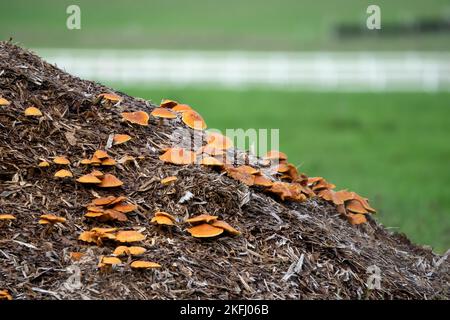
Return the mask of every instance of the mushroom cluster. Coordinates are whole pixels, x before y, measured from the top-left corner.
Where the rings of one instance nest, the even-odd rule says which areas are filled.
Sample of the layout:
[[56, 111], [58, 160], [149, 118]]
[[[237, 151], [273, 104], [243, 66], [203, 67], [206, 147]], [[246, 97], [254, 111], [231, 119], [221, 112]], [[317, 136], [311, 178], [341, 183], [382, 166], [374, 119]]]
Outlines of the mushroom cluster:
[[211, 238], [220, 235], [225, 232], [231, 235], [240, 235], [241, 233], [226, 222], [221, 220], [218, 220], [218, 216], [214, 216], [207, 214], [202, 214], [188, 219], [184, 221], [194, 226], [187, 229], [191, 236], [198, 238]]
[[137, 206], [133, 204], [127, 203], [128, 199], [124, 196], [114, 197], [116, 196], [107, 196], [109, 197], [97, 198], [87, 205], [87, 212], [84, 217], [96, 219], [103, 222], [111, 220], [115, 220], [123, 222], [128, 220], [127, 214], [136, 210]]

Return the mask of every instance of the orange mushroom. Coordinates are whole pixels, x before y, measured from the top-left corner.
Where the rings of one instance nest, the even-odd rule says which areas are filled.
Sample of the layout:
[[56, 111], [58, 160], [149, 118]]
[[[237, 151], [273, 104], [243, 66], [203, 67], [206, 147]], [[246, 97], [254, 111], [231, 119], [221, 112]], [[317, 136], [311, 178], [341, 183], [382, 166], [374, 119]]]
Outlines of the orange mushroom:
[[14, 215], [10, 214], [0, 214], [0, 220], [14, 220], [17, 218]]
[[164, 108], [155, 108], [151, 113], [152, 116], [156, 118], [160, 118], [161, 120], [161, 122], [164, 118], [168, 119], [172, 119], [177, 117], [176, 113], [172, 112], [170, 109]]
[[177, 112], [181, 112], [180, 113], [187, 111], [192, 110], [192, 109], [189, 105], [183, 104], [179, 104], [175, 106], [170, 110]]
[[86, 174], [77, 179], [76, 181], [85, 184], [98, 184], [102, 182], [99, 178], [92, 174]]
[[100, 184], [98, 184], [99, 187], [104, 188], [109, 188], [118, 187], [124, 184], [123, 183], [123, 182], [113, 175], [111, 174], [105, 174]]
[[113, 196], [107, 196], [109, 197], [105, 197], [97, 198], [91, 201], [90, 205], [98, 206], [107, 205], [109, 204], [117, 198]]
[[247, 185], [250, 186], [254, 185], [255, 177], [255, 175], [249, 173], [242, 169], [231, 167], [233, 166], [226, 166], [225, 169], [227, 173], [230, 177]]
[[24, 112], [25, 116], [32, 117], [30, 116], [34, 116], [39, 117], [43, 115], [41, 111], [38, 108], [34, 107], [28, 107]]
[[124, 119], [134, 124], [136, 124], [144, 126], [148, 126], [149, 115], [146, 112], [142, 111], [137, 111], [135, 112], [125, 112], [121, 113], [121, 114], [123, 118]]
[[130, 136], [126, 134], [117, 134], [113, 136], [113, 144], [116, 145], [122, 144], [132, 139], [131, 136]]
[[349, 200], [345, 202], [345, 206], [347, 210], [353, 213], [359, 213], [361, 214], [368, 213], [368, 212], [364, 207], [360, 201], [356, 200]]
[[182, 121], [189, 127], [196, 130], [203, 130], [207, 128], [207, 126], [205, 122], [201, 116], [195, 111], [194, 110], [190, 110], [185, 112], [182, 114]]
[[129, 246], [131, 247], [125, 246], [119, 246], [114, 250], [113, 255], [117, 256], [130, 255], [141, 255], [146, 252], [146, 249], [142, 247], [136, 246]]
[[259, 186], [267, 187], [271, 187], [274, 183], [273, 181], [266, 177], [262, 175], [256, 175], [254, 179], [254, 185]]
[[233, 143], [230, 138], [219, 133], [215, 132], [209, 132], [207, 135], [207, 145], [213, 146], [213, 147], [224, 150], [229, 149], [233, 147]]
[[54, 175], [55, 177], [60, 178], [64, 178], [73, 177], [73, 175], [70, 171], [64, 169], [57, 171]]
[[217, 220], [218, 216], [214, 216], [207, 214], [203, 214], [190, 218], [186, 219], [185, 222], [191, 223], [191, 224], [203, 222], [209, 223]]
[[111, 93], [101, 93], [99, 96], [99, 97], [109, 101], [112, 102], [119, 102], [123, 100], [122, 97], [119, 96], [115, 94]]
[[120, 242], [125, 242], [125, 243], [141, 241], [145, 239], [145, 237], [142, 233], [135, 231], [118, 231], [116, 235], [116, 240]]
[[49, 224], [62, 223], [66, 222], [66, 218], [57, 216], [52, 214], [45, 214], [40, 216], [39, 224]]
[[224, 230], [233, 235], [240, 235], [241, 233], [241, 232], [237, 230], [230, 225], [226, 222], [221, 220], [218, 220], [211, 223], [211, 225], [215, 227], [220, 228]]
[[174, 164], [181, 165], [193, 164], [194, 163], [196, 158], [195, 153], [192, 152], [188, 150], [181, 148], [169, 148], [164, 154], [159, 157], [160, 160]]
[[64, 165], [70, 165], [70, 161], [64, 156], [59, 156], [55, 157], [53, 161], [55, 164]]
[[6, 106], [10, 105], [10, 102], [4, 98], [2, 97], [0, 97], [0, 106]]
[[50, 166], [49, 162], [45, 161], [41, 161], [38, 165], [38, 167], [48, 167]]
[[104, 166], [112, 166], [116, 165], [116, 161], [112, 158], [109, 158], [102, 160], [101, 165]]
[[102, 268], [108, 265], [109, 266], [120, 264], [123, 262], [118, 258], [116, 257], [112, 257], [102, 256], [98, 265], [99, 268]]
[[157, 224], [160, 225], [170, 225], [168, 226], [174, 225], [174, 224], [173, 220], [166, 216], [162, 215], [156, 215], [151, 219], [151, 223]]
[[157, 263], [148, 261], [138, 260], [137, 261], [133, 261], [130, 265], [131, 268], [136, 269], [143, 269], [160, 268], [161, 266], [161, 265]]
[[123, 213], [128, 213], [133, 211], [137, 209], [137, 206], [133, 204], [129, 204], [119, 203], [113, 207], [113, 210], [116, 210]]
[[201, 159], [200, 164], [206, 166], [217, 166], [222, 167], [224, 166], [223, 162], [213, 157], [209, 156], [208, 156]]
[[356, 225], [361, 224], [367, 222], [367, 220], [364, 214], [360, 214], [358, 213], [356, 214], [350, 213], [346, 216], [348, 220], [352, 225]]
[[191, 236], [198, 238], [206, 238], [215, 237], [223, 233], [225, 229], [213, 226], [207, 223], [205, 223], [192, 227], [186, 230], [191, 234]]
[[[13, 297], [9, 294], [8, 290], [4, 289], [6, 290], [0, 290], [0, 300], [13, 300]], [[0, 101], [1, 103], [1, 99]]]
[[177, 104], [178, 106], [178, 102], [173, 100], [165, 99], [160, 103], [160, 107], [165, 108], [171, 108], [176, 106]]

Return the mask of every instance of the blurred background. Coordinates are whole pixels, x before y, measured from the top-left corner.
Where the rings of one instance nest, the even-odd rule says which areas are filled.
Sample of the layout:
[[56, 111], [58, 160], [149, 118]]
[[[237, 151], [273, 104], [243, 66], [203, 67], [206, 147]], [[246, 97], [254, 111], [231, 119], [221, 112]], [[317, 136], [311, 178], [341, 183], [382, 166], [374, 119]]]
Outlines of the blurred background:
[[[32, 49], [60, 67], [83, 78], [99, 81], [123, 92], [159, 103], [164, 98], [174, 99], [192, 106], [202, 114], [210, 128], [251, 128], [280, 129], [280, 148], [300, 170], [311, 176], [322, 176], [336, 184], [339, 189], [348, 188], [370, 198], [374, 207], [379, 210], [378, 219], [393, 230], [405, 233], [415, 242], [432, 246], [436, 251], [443, 252], [450, 247], [450, 0], [416, 0], [376, 1], [354, 0], [329, 1], [311, 0], [230, 0], [226, 1], [212, 0], [87, 1], [43, 0], [38, 1], [16, 0], [0, 2], [0, 40], [12, 39], [21, 45]], [[369, 30], [366, 26], [367, 8], [372, 3], [381, 8], [381, 30]], [[69, 15], [66, 10], [69, 5], [78, 5], [81, 10], [81, 29], [69, 30], [66, 25]]]

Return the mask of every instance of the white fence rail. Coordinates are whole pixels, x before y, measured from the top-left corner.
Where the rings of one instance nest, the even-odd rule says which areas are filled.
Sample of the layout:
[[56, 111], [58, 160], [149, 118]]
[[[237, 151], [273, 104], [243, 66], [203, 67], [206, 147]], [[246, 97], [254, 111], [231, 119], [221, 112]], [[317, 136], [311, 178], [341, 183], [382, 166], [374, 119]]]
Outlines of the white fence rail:
[[222, 52], [135, 50], [90, 50], [56, 49], [36, 49], [36, 51], [48, 61], [69, 72], [83, 78], [103, 82], [133, 85], [158, 85], [185, 86], [189, 85], [218, 86], [239, 88], [256, 86], [297, 89], [359, 91], [450, 91], [450, 53], [400, 52], [377, 53], [371, 52], [322, 52], [300, 53], [272, 52]]

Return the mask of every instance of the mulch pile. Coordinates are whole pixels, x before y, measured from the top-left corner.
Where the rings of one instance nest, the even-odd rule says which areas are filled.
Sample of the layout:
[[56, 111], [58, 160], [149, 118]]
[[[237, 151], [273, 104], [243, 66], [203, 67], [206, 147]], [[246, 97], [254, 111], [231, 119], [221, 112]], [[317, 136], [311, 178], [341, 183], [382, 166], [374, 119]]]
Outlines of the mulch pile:
[[[429, 248], [413, 245], [405, 236], [388, 231], [370, 216], [365, 224], [353, 226], [343, 219], [334, 206], [321, 199], [311, 198], [304, 202], [281, 201], [257, 188], [244, 185], [211, 168], [194, 165], [175, 165], [164, 163], [159, 159], [162, 149], [172, 146], [174, 137], [194, 135], [194, 130], [187, 128], [178, 118], [161, 124], [151, 119], [148, 127], [131, 125], [121, 119], [120, 112], [142, 110], [149, 113], [157, 106], [145, 100], [131, 97], [98, 84], [74, 77], [45, 62], [35, 55], [8, 42], [0, 42], [0, 96], [11, 102], [9, 106], [0, 106], [0, 214], [13, 214], [17, 220], [0, 221], [0, 290], [6, 290], [15, 299], [378, 299], [450, 299], [450, 258], [433, 253]], [[128, 261], [107, 270], [98, 270], [99, 257], [111, 254], [117, 243], [106, 241], [100, 246], [78, 240], [80, 233], [91, 228], [107, 226], [141, 231], [147, 239], [136, 244], [148, 249], [139, 259], [159, 263], [162, 268], [143, 270], [132, 269]], [[168, 228], [153, 225], [150, 221], [157, 210], [169, 212], [179, 220], [203, 213], [215, 214], [243, 233], [238, 236], [223, 235], [212, 239], [200, 239], [190, 236], [183, 224]], [[97, 149], [106, 150], [115, 160], [130, 154], [137, 161], [109, 167], [103, 171], [116, 175], [124, 184], [120, 188], [102, 189], [77, 183], [75, 178], [87, 172], [84, 167], [75, 165], [78, 160], [90, 157]], [[97, 196], [125, 195], [138, 209], [128, 215], [128, 221], [104, 223], [85, 218], [86, 205]], [[56, 179], [54, 174], [58, 166], [38, 167], [38, 163], [62, 155], [71, 160], [74, 179]], [[120, 105], [108, 108], [94, 101], [103, 92], [113, 92], [124, 98]], [[66, 218], [66, 222], [51, 226], [38, 224], [41, 214], [54, 214]], [[108, 148], [107, 142], [111, 134], [127, 133], [134, 138], [126, 143]], [[32, 105], [42, 111], [43, 117], [26, 117], [23, 110]], [[162, 185], [160, 179], [174, 175], [179, 179], [169, 185]], [[188, 191], [194, 196], [182, 203], [178, 202]], [[72, 252], [83, 252], [81, 259], [74, 259]], [[380, 271], [379, 278], [372, 276], [376, 269]]]

